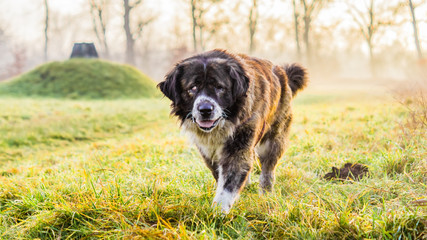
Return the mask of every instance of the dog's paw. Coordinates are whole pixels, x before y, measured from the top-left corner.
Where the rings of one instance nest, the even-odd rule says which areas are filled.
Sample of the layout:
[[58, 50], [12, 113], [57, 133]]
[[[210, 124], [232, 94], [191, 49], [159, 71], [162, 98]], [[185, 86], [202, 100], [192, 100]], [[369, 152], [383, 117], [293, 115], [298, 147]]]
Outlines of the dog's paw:
[[268, 174], [264, 174], [262, 173], [260, 177], [260, 194], [265, 194], [273, 191], [274, 180], [274, 176], [272, 173]]
[[264, 188], [259, 188], [258, 191], [259, 195], [265, 195], [270, 193], [274, 191], [273, 190], [272, 188], [268, 189]]
[[222, 212], [226, 214], [229, 213], [234, 202], [235, 198], [232, 193], [225, 191], [224, 191], [219, 194], [216, 195], [213, 201], [213, 207], [216, 208], [220, 209], [221, 211]]
[[219, 211], [224, 215], [228, 214], [229, 213], [231, 209], [231, 205], [230, 204], [226, 204], [218, 202], [216, 202], [214, 201], [212, 205], [212, 206], [215, 210]]

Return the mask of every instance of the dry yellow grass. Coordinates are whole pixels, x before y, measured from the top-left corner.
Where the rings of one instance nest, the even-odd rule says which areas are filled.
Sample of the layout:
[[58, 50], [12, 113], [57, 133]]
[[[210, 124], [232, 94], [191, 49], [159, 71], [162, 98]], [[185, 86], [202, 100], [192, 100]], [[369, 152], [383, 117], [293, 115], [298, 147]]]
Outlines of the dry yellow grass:
[[[404, 238], [415, 239], [425, 237], [427, 210], [425, 205], [427, 188], [426, 137], [420, 134], [403, 140], [400, 125], [408, 116], [405, 108], [393, 101], [370, 97], [365, 100], [345, 94], [315, 94], [305, 93], [298, 97], [294, 107], [295, 117], [289, 148], [277, 169], [277, 180], [274, 193], [263, 196], [258, 195], [257, 168], [253, 174], [254, 183], [243, 191], [242, 196], [229, 215], [223, 216], [212, 210], [211, 205], [215, 184], [213, 178], [196, 151], [179, 132], [176, 120], [168, 117], [169, 106], [165, 100], [78, 101], [62, 100], [0, 99], [0, 172], [0, 238], [11, 239], [138, 238], [171, 239], [251, 238], [330, 239], [391, 239]], [[372, 176], [359, 182], [328, 182], [321, 178], [333, 166], [341, 166], [346, 162], [356, 162], [368, 165]]]

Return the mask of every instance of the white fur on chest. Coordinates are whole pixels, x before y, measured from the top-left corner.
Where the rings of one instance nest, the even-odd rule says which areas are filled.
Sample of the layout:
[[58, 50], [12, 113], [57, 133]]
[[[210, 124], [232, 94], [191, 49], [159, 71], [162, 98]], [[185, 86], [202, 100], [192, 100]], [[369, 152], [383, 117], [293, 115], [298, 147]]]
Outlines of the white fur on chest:
[[188, 135], [191, 142], [196, 145], [199, 150], [205, 157], [209, 158], [212, 162], [216, 162], [220, 160], [225, 142], [233, 135], [234, 131], [234, 125], [228, 121], [222, 119], [218, 124], [218, 126], [209, 133], [205, 133], [199, 130], [195, 123], [188, 119], [186, 119], [182, 126], [183, 131]]

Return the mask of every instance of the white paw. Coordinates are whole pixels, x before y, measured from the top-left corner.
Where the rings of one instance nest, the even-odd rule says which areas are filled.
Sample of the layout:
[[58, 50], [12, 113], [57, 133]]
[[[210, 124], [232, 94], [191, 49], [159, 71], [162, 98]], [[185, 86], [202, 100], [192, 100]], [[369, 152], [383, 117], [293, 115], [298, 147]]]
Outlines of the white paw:
[[214, 208], [216, 206], [220, 208], [223, 213], [229, 213], [234, 202], [236, 195], [227, 191], [223, 191], [221, 192], [215, 196], [213, 203]]
[[212, 206], [214, 207], [212, 208], [217, 208], [219, 210], [224, 214], [228, 214], [229, 213], [231, 209], [231, 205], [226, 205], [222, 203], [214, 202], [213, 202]]

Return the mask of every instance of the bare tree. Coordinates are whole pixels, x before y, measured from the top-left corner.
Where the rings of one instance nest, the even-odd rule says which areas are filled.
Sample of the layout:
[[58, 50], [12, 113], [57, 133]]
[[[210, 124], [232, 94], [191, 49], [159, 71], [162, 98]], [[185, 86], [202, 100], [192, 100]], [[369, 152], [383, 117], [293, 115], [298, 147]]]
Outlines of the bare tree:
[[[373, 51], [375, 46], [374, 38], [377, 34], [379, 30], [382, 26], [389, 26], [397, 23], [393, 19], [389, 18], [381, 17], [382, 13], [388, 12], [394, 15], [401, 9], [401, 5], [394, 6], [388, 5], [385, 9], [384, 5], [376, 5], [377, 0], [370, 0], [365, 6], [364, 10], [359, 9], [356, 5], [348, 2], [349, 9], [348, 9], [353, 19], [358, 26], [361, 33], [368, 46], [369, 52], [369, 57], [371, 72], [374, 76], [376, 74], [376, 70]], [[383, 8], [379, 10], [378, 6], [383, 6]]]
[[136, 8], [137, 6], [142, 4], [143, 0], [137, 0], [132, 4], [129, 3], [129, 0], [124, 0], [124, 28], [126, 35], [126, 62], [130, 64], [135, 64], [135, 54], [134, 50], [135, 42], [137, 38], [141, 37], [143, 28], [150, 23], [156, 18], [152, 17], [149, 17], [143, 20], [139, 20], [137, 23], [137, 28], [133, 31], [131, 30], [130, 21], [130, 17], [132, 9]]
[[298, 9], [296, 5], [296, 0], [293, 0], [293, 4], [294, 20], [295, 39], [296, 43], [297, 51], [297, 58], [300, 59], [301, 57], [301, 48], [299, 38], [299, 13]]
[[293, 0], [294, 21], [295, 33], [295, 37], [297, 48], [297, 53], [299, 58], [301, 55], [301, 50], [299, 34], [299, 26], [303, 24], [299, 22], [302, 21], [304, 25], [303, 34], [303, 41], [305, 48], [305, 53], [307, 62], [311, 64], [312, 53], [310, 40], [310, 36], [311, 26], [313, 21], [317, 15], [326, 5], [331, 0]]
[[48, 36], [49, 18], [49, 11], [48, 0], [44, 0], [45, 14], [45, 20], [44, 37], [44, 41], [45, 39], [44, 46], [44, 61], [48, 61]]
[[250, 38], [249, 51], [251, 54], [254, 50], [255, 49], [254, 36], [256, 32], [256, 30], [258, 19], [258, 9], [257, 0], [252, 0], [252, 5], [250, 9], [249, 18], [249, 25], [248, 23]]
[[373, 37], [374, 35], [378, 30], [380, 23], [374, 20], [375, 11], [374, 6], [374, 0], [369, 0], [370, 2], [366, 10], [368, 11], [364, 12], [360, 11], [356, 6], [352, 5], [350, 5], [350, 13], [352, 16], [354, 20], [358, 25], [361, 33], [367, 44], [369, 49], [369, 53], [370, 65], [372, 67], [374, 66], [373, 51]]
[[107, 24], [106, 10], [110, 3], [110, 0], [88, 0], [90, 5], [91, 14], [93, 23], [93, 29], [99, 43], [99, 44], [103, 46], [104, 50], [104, 55], [107, 59], [109, 56], [109, 48], [107, 40], [106, 32]]
[[[124, 28], [126, 35], [126, 62], [131, 64], [135, 64], [134, 47], [135, 40], [132, 33], [130, 29], [130, 14], [131, 10], [136, 6], [134, 5], [129, 5], [129, 0], [124, 0], [124, 11], [125, 9], [124, 16]], [[134, 4], [138, 4], [142, 1], [138, 1]]]
[[191, 3], [191, 7], [192, 23], [192, 29], [193, 45], [194, 51], [197, 52], [197, 44], [196, 29], [198, 25], [197, 23], [196, 10], [196, 1], [198, 0], [191, 0], [190, 5]]
[[[191, 8], [192, 24], [192, 28], [193, 46], [195, 53], [199, 50], [204, 51], [206, 46], [205, 44], [206, 40], [204, 34], [206, 32], [210, 32], [212, 36], [217, 30], [218, 26], [225, 22], [221, 20], [211, 23], [211, 28], [209, 29], [205, 21], [204, 16], [207, 12], [209, 10], [217, 3], [223, 0], [190, 0]], [[198, 32], [198, 37], [197, 35]]]
[[303, 13], [304, 29], [304, 33], [303, 38], [305, 46], [306, 54], [307, 61], [310, 63], [312, 62], [311, 57], [312, 59], [312, 53], [309, 34], [310, 34], [311, 26], [312, 21], [315, 17], [325, 5], [328, 1], [329, 0], [311, 0], [311, 2], [308, 0], [301, 0], [301, 2], [303, 6]]
[[424, 58], [423, 57], [423, 56], [419, 39], [418, 34], [417, 24], [417, 20], [415, 14], [415, 8], [412, 2], [412, 0], [408, 0], [410, 10], [412, 19], [412, 23], [414, 34], [414, 39], [417, 51], [418, 57], [420, 59]]

